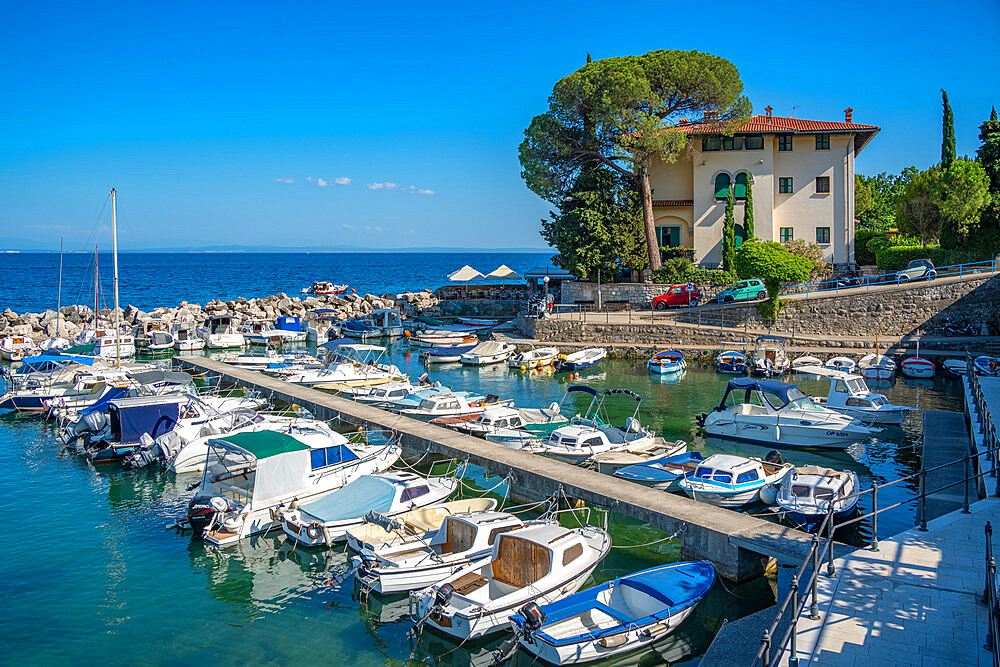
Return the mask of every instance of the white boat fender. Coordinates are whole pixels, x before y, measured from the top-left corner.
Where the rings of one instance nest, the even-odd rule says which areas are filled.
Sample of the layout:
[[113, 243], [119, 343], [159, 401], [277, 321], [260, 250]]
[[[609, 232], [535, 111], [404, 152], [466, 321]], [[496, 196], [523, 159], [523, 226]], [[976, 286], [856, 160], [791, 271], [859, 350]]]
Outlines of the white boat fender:
[[554, 402], [549, 406], [548, 410], [552, 413], [556, 415], [560, 414], [561, 410], [561, 406], [558, 402]]

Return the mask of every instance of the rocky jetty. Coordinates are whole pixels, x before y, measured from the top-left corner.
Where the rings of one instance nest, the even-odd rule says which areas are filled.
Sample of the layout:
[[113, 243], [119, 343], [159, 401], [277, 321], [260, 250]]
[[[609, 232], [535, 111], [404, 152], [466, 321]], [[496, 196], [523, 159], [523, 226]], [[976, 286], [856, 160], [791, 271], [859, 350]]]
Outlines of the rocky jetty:
[[[209, 316], [227, 315], [240, 319], [264, 319], [273, 320], [281, 316], [297, 316], [306, 320], [309, 310], [331, 310], [336, 321], [343, 321], [364, 316], [379, 308], [397, 308], [406, 316], [422, 315], [432, 317], [441, 315], [438, 298], [429, 290], [419, 292], [405, 292], [400, 294], [364, 295], [354, 294], [314, 296], [289, 296], [283, 293], [260, 298], [239, 298], [227, 301], [213, 300], [203, 305], [184, 301], [175, 307], [158, 307], [148, 312], [129, 304], [121, 312], [121, 320], [131, 328], [155, 317], [171, 324], [185, 322], [200, 324]], [[0, 323], [0, 336], [15, 335], [31, 336], [36, 341], [57, 335], [57, 312], [50, 309], [40, 313], [16, 313], [8, 307], [3, 313]], [[94, 315], [92, 308], [85, 305], [72, 305], [61, 308], [60, 335], [69, 338], [86, 326], [92, 326]], [[102, 323], [112, 322], [115, 314], [107, 308], [98, 312]]]

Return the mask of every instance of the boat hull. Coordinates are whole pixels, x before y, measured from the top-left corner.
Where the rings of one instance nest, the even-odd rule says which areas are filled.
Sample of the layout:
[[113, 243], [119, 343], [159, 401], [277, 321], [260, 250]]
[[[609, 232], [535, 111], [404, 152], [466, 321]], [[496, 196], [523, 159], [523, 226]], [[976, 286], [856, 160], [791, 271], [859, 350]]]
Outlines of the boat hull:
[[854, 442], [868, 437], [872, 434], [868, 430], [855, 432], [825, 427], [806, 427], [780, 423], [777, 428], [772, 417], [770, 424], [758, 422], [746, 423], [738, 423], [724, 416], [713, 420], [710, 414], [705, 426], [707, 435], [748, 442], [783, 447], [818, 447], [844, 449]]
[[902, 361], [900, 365], [901, 372], [904, 376], [915, 379], [930, 378], [934, 377], [936, 370], [935, 364], [927, 359], [911, 357]]
[[377, 567], [367, 568], [361, 556], [355, 557], [354, 562], [359, 565], [355, 571], [355, 578], [362, 586], [380, 594], [403, 593], [428, 587], [477, 562], [490, 557], [490, 550], [477, 552], [461, 559], [444, 562], [436, 562], [424, 567], [410, 568]]

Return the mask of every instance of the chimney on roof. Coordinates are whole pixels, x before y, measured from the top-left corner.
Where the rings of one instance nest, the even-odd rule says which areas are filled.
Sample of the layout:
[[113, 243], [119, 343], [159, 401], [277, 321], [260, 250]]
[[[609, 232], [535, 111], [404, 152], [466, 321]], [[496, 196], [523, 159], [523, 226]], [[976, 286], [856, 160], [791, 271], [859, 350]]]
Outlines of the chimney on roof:
[[689, 119], [687, 118], [682, 118], [678, 120], [680, 126], [681, 125], [686, 125], [689, 123]]
[[769, 106], [765, 107], [766, 117], [768, 123], [769, 123], [772, 116], [773, 107]]
[[844, 110], [845, 116], [845, 122], [848, 123], [852, 123], [852, 119], [853, 109], [849, 107], [850, 108], [848, 108]]
[[718, 119], [718, 111], [706, 111], [704, 114], [704, 121], [714, 121]]

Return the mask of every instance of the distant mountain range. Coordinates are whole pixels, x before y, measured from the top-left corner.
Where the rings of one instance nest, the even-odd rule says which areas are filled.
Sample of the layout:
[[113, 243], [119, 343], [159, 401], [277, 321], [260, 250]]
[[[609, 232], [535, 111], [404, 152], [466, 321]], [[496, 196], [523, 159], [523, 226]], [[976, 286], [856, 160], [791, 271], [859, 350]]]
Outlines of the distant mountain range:
[[[361, 246], [284, 246], [246, 245], [221, 245], [195, 246], [153, 246], [138, 248], [119, 248], [119, 252], [160, 253], [330, 253], [357, 252], [388, 253], [418, 252], [437, 253], [545, 253], [556, 252], [550, 248], [515, 247], [493, 248], [443, 247], [438, 246], [430, 247], [377, 248]], [[0, 252], [58, 252], [58, 246], [54, 249], [51, 242], [41, 243], [35, 239], [0, 238]], [[86, 252], [78, 249], [70, 250], [66, 252]], [[101, 247], [102, 252], [107, 252], [111, 248]]]

